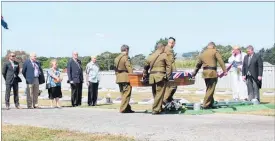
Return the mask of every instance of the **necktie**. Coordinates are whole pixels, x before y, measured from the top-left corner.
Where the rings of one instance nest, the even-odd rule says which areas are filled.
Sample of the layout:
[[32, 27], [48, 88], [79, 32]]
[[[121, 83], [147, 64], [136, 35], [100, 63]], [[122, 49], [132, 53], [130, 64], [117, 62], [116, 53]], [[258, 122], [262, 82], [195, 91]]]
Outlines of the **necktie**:
[[251, 61], [251, 55], [249, 55], [248, 61], [248, 65], [250, 65]]

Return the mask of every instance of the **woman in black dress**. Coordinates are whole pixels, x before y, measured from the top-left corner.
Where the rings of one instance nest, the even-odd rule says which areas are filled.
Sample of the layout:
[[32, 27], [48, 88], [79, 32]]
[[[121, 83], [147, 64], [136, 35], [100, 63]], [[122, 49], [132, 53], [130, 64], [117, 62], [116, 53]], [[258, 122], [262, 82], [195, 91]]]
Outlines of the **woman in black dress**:
[[49, 99], [51, 99], [51, 107], [53, 107], [54, 100], [56, 106], [54, 106], [58, 108], [60, 107], [60, 103], [59, 98], [62, 98], [61, 83], [63, 77], [62, 76], [61, 71], [59, 71], [57, 61], [56, 59], [55, 59], [51, 61], [51, 67], [48, 71], [47, 73], [48, 75], [47, 80], [48, 80], [47, 84], [48, 83], [50, 87], [48, 90], [49, 94]]

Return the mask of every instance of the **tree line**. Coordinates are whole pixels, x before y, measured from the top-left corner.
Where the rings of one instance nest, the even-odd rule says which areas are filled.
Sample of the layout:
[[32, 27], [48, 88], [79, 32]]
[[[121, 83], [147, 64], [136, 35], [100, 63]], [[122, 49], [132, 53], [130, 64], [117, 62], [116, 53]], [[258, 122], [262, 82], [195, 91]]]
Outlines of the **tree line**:
[[[102, 53], [97, 56], [97, 63], [98, 63], [101, 70], [114, 70], [115, 66], [114, 63], [114, 59], [120, 54], [119, 52], [115, 53], [109, 52], [107, 51]], [[183, 53], [181, 56], [181, 60], [180, 58], [176, 59], [176, 67], [179, 68], [194, 68], [196, 64], [197, 57], [198, 57], [201, 51], [192, 51], [194, 52]], [[53, 59], [57, 59], [58, 61], [59, 68], [64, 69], [66, 68], [68, 62], [71, 57], [56, 57], [58, 58], [50, 57], [46, 57], [40, 56], [42, 57], [37, 57], [37, 60], [42, 64], [42, 68], [45, 69], [50, 68], [50, 61]], [[266, 49], [262, 48], [258, 53], [262, 56], [264, 62], [268, 62], [274, 65], [275, 65], [275, 42], [273, 46], [273, 47]], [[138, 70], [143, 68], [146, 57], [142, 54], [138, 54], [129, 58], [132, 64], [134, 69]], [[228, 63], [228, 60], [231, 55], [232, 46], [228, 45], [226, 46], [220, 45], [216, 45], [217, 48], [221, 54], [224, 61]], [[16, 55], [21, 68], [24, 61], [29, 58], [29, 54], [27, 52], [23, 51], [13, 51]], [[79, 56], [79, 58], [82, 62], [82, 67], [85, 68], [85, 67], [90, 61], [90, 56]], [[157, 41], [155, 45], [155, 50], [157, 45], [160, 41], [162, 44], [167, 45], [168, 39], [169, 38], [161, 38], [161, 39]], [[2, 57], [2, 62], [3, 64], [3, 60], [8, 59], [8, 54], [10, 54], [12, 50], [8, 50], [6, 56]], [[241, 47], [241, 50], [245, 52], [245, 47]], [[177, 55], [177, 53], [173, 52], [175, 59]], [[207, 47], [205, 47], [201, 49], [203, 50]]]

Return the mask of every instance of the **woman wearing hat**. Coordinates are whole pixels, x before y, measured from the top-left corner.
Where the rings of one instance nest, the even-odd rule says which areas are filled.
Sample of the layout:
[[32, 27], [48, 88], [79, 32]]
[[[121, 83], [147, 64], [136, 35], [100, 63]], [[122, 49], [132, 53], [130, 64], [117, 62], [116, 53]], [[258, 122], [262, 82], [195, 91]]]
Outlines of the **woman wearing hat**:
[[242, 52], [239, 46], [233, 46], [232, 55], [229, 59], [228, 61], [230, 64], [234, 62], [232, 61], [235, 61], [234, 65], [232, 65], [231, 71], [232, 69], [231, 77], [233, 85], [232, 92], [233, 90], [233, 99], [236, 100], [246, 100], [248, 99], [248, 95], [247, 88], [245, 83], [242, 79], [242, 67], [244, 58], [246, 55], [246, 53]]

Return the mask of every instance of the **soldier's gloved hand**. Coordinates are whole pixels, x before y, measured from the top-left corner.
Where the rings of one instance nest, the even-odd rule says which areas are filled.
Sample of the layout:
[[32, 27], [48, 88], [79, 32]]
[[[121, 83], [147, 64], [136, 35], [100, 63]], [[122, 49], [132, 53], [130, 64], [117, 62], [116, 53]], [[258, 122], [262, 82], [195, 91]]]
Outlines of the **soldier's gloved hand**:
[[191, 72], [191, 76], [193, 80], [194, 79], [196, 75], [194, 72]]
[[169, 80], [173, 81], [174, 79], [172, 75], [168, 78], [170, 79], [166, 79], [169, 81]]

